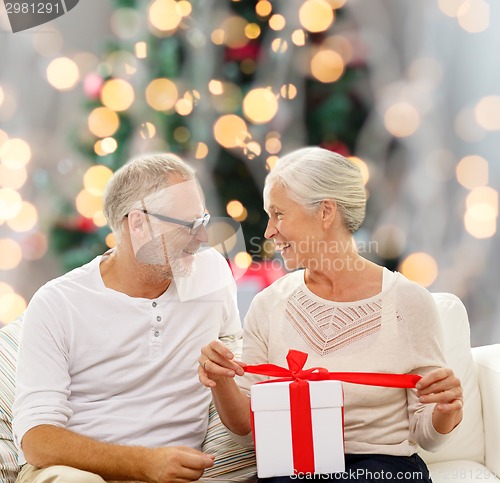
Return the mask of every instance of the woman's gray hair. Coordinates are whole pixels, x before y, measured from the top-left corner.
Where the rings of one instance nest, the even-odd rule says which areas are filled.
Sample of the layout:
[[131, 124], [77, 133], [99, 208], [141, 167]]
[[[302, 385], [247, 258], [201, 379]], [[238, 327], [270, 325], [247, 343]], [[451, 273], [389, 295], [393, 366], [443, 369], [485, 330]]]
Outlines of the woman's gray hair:
[[316, 147], [307, 147], [292, 152], [279, 159], [275, 166], [266, 178], [264, 192], [266, 198], [269, 194], [270, 187], [278, 183], [287, 190], [291, 198], [300, 203], [307, 209], [316, 210], [320, 202], [327, 199], [335, 200], [343, 218], [345, 225], [351, 233], [356, 232], [363, 222], [366, 208], [366, 192], [362, 176], [358, 166], [341, 155], [328, 150]]
[[120, 238], [124, 217], [133, 209], [138, 207], [138, 203], [150, 195], [171, 185], [173, 178], [180, 178], [184, 180], [190, 180], [195, 178], [195, 172], [191, 167], [174, 154], [168, 153], [164, 154], [154, 154], [131, 160], [115, 172], [109, 181], [104, 192], [103, 202], [104, 206], [103, 211], [109, 225], [116, 237]]

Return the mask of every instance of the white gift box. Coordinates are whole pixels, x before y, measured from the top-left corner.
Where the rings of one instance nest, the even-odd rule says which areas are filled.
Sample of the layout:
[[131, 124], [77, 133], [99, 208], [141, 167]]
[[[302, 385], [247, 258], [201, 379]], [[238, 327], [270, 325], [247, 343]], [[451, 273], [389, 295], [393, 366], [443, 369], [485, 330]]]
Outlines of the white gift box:
[[[293, 453], [289, 386], [292, 382], [272, 382], [251, 386], [251, 405], [254, 421], [254, 435], [258, 474], [259, 478], [264, 478], [278, 476], [291, 476], [298, 473], [294, 468], [294, 457]], [[314, 456], [314, 473], [330, 473], [343, 472], [345, 468], [343, 430], [343, 395], [342, 386], [339, 381], [327, 380], [323, 381], [310, 381], [309, 386], [311, 405], [312, 425]]]

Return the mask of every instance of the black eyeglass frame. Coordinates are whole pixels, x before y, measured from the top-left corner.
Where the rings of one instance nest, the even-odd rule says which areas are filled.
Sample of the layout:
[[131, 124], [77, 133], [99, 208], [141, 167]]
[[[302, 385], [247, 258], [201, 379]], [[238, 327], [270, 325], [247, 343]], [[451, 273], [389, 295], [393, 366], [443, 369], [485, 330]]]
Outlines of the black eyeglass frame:
[[[206, 228], [210, 220], [210, 213], [204, 213], [203, 217], [197, 218], [191, 222], [186, 221], [160, 214], [151, 213], [146, 210], [137, 210], [140, 211], [147, 215], [152, 216], [162, 221], [168, 222], [176, 224], [190, 228], [190, 234], [194, 236], [198, 233], [199, 230], [202, 226]], [[128, 214], [124, 216], [128, 218]]]

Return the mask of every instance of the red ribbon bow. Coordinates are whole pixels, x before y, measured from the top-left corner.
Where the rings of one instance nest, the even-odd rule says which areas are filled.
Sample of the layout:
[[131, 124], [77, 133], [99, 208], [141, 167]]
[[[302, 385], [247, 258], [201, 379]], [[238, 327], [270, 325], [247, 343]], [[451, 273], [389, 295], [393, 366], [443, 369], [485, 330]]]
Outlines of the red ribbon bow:
[[316, 367], [303, 370], [308, 354], [297, 350], [290, 350], [287, 356], [288, 369], [272, 364], [251, 365], [244, 367], [245, 372], [281, 378], [277, 380], [265, 381], [263, 383], [286, 381], [292, 381], [289, 388], [290, 394], [290, 405], [294, 469], [296, 473], [314, 473], [314, 452], [311, 408], [309, 386], [308, 381], [335, 380], [351, 383], [396, 388], [414, 388], [422, 376], [415, 374], [399, 374], [352, 372], [329, 372], [326, 368]]

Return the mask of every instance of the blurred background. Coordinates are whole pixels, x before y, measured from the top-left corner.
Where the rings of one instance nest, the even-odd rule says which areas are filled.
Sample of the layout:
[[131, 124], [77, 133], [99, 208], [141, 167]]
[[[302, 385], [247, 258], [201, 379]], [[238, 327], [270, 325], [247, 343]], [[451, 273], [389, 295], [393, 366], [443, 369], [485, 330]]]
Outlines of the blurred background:
[[473, 345], [500, 341], [500, 276], [498, 212], [500, 125], [500, 3], [493, 0], [272, 0], [84, 0], [62, 17], [33, 29], [12, 34], [4, 7], [0, 1], [0, 323], [7, 324], [23, 311], [35, 291], [45, 282], [97, 256], [115, 243], [102, 214], [102, 190], [114, 170], [142, 152], [173, 151], [194, 165], [203, 184], [210, 213], [240, 221], [246, 241], [246, 251], [229, 251], [232, 266], [239, 269], [240, 309], [244, 313], [252, 295], [285, 273], [279, 258], [262, 236], [267, 220], [260, 201], [264, 178], [280, 155], [305, 145], [317, 145], [339, 152], [361, 166], [369, 197], [366, 221], [355, 237], [364, 256], [404, 274], [432, 291], [450, 291], [461, 298], [469, 311]]

